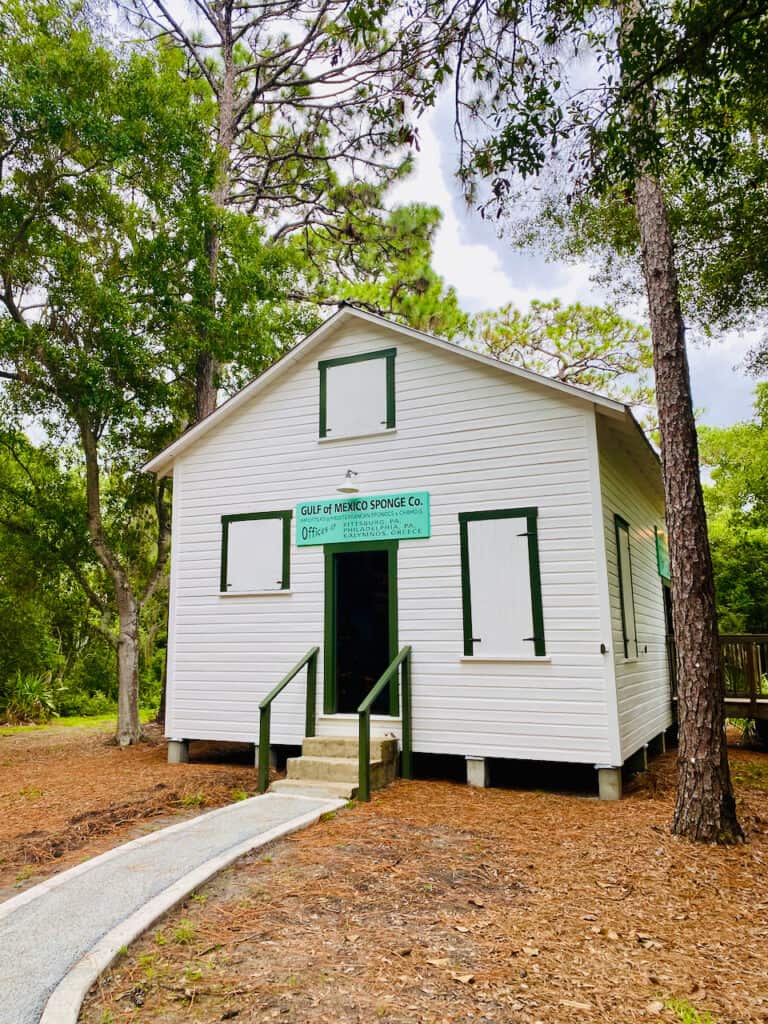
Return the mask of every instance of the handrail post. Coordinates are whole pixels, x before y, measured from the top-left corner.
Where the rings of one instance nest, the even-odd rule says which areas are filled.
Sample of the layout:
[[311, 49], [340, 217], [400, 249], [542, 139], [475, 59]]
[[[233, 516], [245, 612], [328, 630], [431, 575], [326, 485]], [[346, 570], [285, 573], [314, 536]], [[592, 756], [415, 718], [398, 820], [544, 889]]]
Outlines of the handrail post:
[[364, 711], [359, 713], [359, 738], [358, 742], [359, 752], [359, 775], [358, 800], [365, 802], [370, 801], [370, 711]]
[[269, 785], [270, 732], [271, 706], [260, 707], [259, 743], [258, 766], [258, 789], [260, 793], [264, 793]]
[[314, 737], [316, 728], [316, 690], [318, 653], [316, 648], [307, 664], [306, 706], [305, 723], [305, 737]]
[[756, 704], [758, 691], [758, 661], [759, 653], [757, 645], [752, 642], [745, 642], [745, 659], [747, 667], [747, 674], [748, 694], [751, 707]]
[[411, 651], [402, 662], [402, 695], [401, 699], [402, 741], [401, 776], [406, 779], [412, 779], [413, 775], [412, 756], [411, 713]]

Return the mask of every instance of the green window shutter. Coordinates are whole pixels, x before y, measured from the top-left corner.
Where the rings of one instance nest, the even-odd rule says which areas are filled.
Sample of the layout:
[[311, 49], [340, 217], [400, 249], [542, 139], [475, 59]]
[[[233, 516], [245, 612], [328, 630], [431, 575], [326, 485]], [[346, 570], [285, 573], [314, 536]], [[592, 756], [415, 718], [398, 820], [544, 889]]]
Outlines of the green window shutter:
[[624, 654], [625, 659], [637, 657], [638, 650], [636, 628], [636, 620], [630, 544], [629, 523], [616, 513], [614, 519], [621, 624]]
[[[221, 516], [221, 551], [219, 588], [222, 593], [246, 593], [250, 590], [290, 590], [290, 555], [292, 510], [286, 510], [253, 513], [246, 513]], [[280, 579], [255, 580], [252, 586], [245, 584], [233, 588], [230, 579], [233, 569], [231, 554], [234, 534], [240, 524], [265, 522], [274, 521], [279, 528], [280, 544], [279, 572]], [[266, 537], [259, 537], [260, 531], [254, 530], [251, 538], [246, 535], [237, 537], [241, 556], [244, 549], [248, 550], [250, 544], [269, 543]], [[238, 565], [238, 571], [242, 573], [243, 567]], [[247, 577], [247, 566], [244, 571]]]
[[[476, 605], [481, 605], [485, 596], [493, 603], [504, 602], [504, 580], [493, 580], [499, 591], [490, 595], [477, 595], [478, 586], [489, 585], [478, 579], [480, 567], [473, 569], [471, 556], [472, 546], [470, 533], [472, 525], [497, 520], [518, 520], [505, 531], [508, 545], [512, 539], [526, 539], [527, 573], [529, 609], [522, 613], [523, 622], [513, 623], [512, 629], [524, 629], [526, 635], [510, 638], [508, 655], [529, 652], [542, 657], [546, 655], [537, 524], [538, 509], [529, 507], [459, 513], [464, 651], [465, 657], [485, 653], [480, 646], [484, 638], [475, 636], [474, 631], [477, 627], [477, 616], [473, 616], [473, 586]], [[513, 606], [514, 581], [510, 578], [508, 582], [509, 605]], [[489, 653], [502, 656], [506, 652], [495, 650]], [[477, 543], [488, 542], [478, 536]]]
[[[320, 438], [337, 436], [332, 427], [334, 416], [334, 410], [329, 408], [329, 375], [335, 368], [349, 366], [374, 360], [384, 360], [384, 376], [382, 383], [385, 406], [384, 420], [365, 428], [365, 432], [375, 433], [377, 429], [393, 429], [396, 425], [395, 361], [397, 353], [397, 348], [392, 348], [323, 360], [318, 363], [319, 377], [319, 434]], [[339, 437], [348, 436], [342, 433]]]

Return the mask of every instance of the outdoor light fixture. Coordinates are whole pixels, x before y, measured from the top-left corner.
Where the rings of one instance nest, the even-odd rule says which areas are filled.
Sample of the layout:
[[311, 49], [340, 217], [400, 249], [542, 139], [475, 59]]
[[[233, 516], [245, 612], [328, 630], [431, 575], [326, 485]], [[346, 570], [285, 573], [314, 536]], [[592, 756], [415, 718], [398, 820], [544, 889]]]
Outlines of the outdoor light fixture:
[[351, 494], [359, 492], [359, 487], [353, 478], [355, 478], [359, 475], [359, 473], [348, 468], [341, 483], [337, 488], [337, 492]]

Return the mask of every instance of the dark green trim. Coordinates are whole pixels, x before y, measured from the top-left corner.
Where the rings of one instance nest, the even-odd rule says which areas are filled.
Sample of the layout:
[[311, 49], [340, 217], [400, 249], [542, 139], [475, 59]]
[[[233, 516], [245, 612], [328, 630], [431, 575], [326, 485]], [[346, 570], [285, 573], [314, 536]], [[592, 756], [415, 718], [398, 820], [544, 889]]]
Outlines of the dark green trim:
[[396, 424], [395, 377], [395, 360], [397, 353], [397, 348], [390, 348], [351, 356], [339, 357], [319, 361], [318, 366], [320, 375], [319, 410], [319, 437], [327, 437], [327, 368], [382, 358], [386, 360], [386, 429], [393, 429]]
[[[392, 660], [398, 652], [397, 556], [399, 541], [381, 541], [337, 543], [324, 546], [325, 575], [324, 669], [324, 691], [323, 700], [324, 714], [336, 714], [336, 637], [337, 579], [335, 555], [342, 552], [383, 550], [388, 552], [388, 609], [389, 631], [389, 655]], [[399, 709], [397, 687], [390, 689], [390, 715], [397, 716]]]
[[305, 655], [259, 704], [260, 715], [258, 757], [258, 791], [263, 794], [269, 786], [269, 762], [270, 748], [271, 706], [276, 698], [295, 677], [306, 664], [307, 668], [305, 726], [305, 737], [313, 737], [315, 733], [317, 660], [318, 662], [319, 647], [313, 647]]
[[632, 568], [630, 528], [628, 522], [619, 515], [614, 513], [614, 522], [620, 605], [621, 623], [624, 653], [624, 657], [629, 659], [629, 640], [626, 626], [627, 620], [624, 598], [624, 591], [621, 552], [619, 538], [620, 530], [625, 530], [627, 537], [627, 551], [629, 563], [629, 583], [633, 598], [633, 605], [635, 656], [637, 656], [638, 649], [636, 619], [634, 603], [633, 575]]
[[525, 518], [529, 561], [529, 576], [531, 597], [534, 651], [536, 656], [545, 656], [546, 652], [541, 585], [537, 521], [538, 511], [537, 507], [523, 507], [514, 509], [504, 509], [459, 513], [464, 652], [465, 656], [472, 656], [474, 651], [471, 603], [471, 583], [468, 532], [468, 523], [474, 521], [509, 518]]
[[220, 579], [220, 592], [227, 593], [228, 546], [229, 524], [233, 522], [237, 522], [266, 519], [282, 519], [283, 524], [282, 535], [282, 577], [280, 590], [290, 589], [290, 526], [293, 513], [291, 509], [276, 511], [253, 513], [246, 513], [221, 516], [222, 533]]

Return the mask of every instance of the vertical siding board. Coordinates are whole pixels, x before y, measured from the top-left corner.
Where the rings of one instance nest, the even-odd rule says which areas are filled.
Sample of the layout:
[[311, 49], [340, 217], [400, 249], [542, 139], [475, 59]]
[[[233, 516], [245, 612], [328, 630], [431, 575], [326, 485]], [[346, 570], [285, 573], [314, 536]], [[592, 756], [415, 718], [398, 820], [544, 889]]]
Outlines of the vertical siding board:
[[[219, 597], [220, 515], [293, 507], [301, 499], [330, 496], [346, 468], [358, 470], [365, 493], [424, 489], [432, 493], [432, 538], [399, 544], [399, 642], [413, 644], [414, 749], [418, 751], [591, 762], [610, 761], [615, 744], [604, 658], [598, 651], [604, 637], [590, 439], [594, 414], [587, 404], [404, 338], [397, 338], [397, 425], [393, 434], [361, 440], [319, 442], [319, 361], [391, 346], [388, 332], [364, 325], [346, 328], [295, 363], [290, 371], [185, 452], [174, 490], [172, 727], [176, 736], [256, 741], [259, 700], [307, 649], [323, 639], [324, 568], [322, 547], [291, 548], [291, 594], [260, 597]], [[521, 506], [537, 506], [547, 662], [485, 663], [464, 661], [458, 512]], [[283, 692], [273, 711], [274, 742], [299, 743], [303, 735], [303, 678]], [[318, 684], [318, 708], [323, 695], [322, 664]]]

